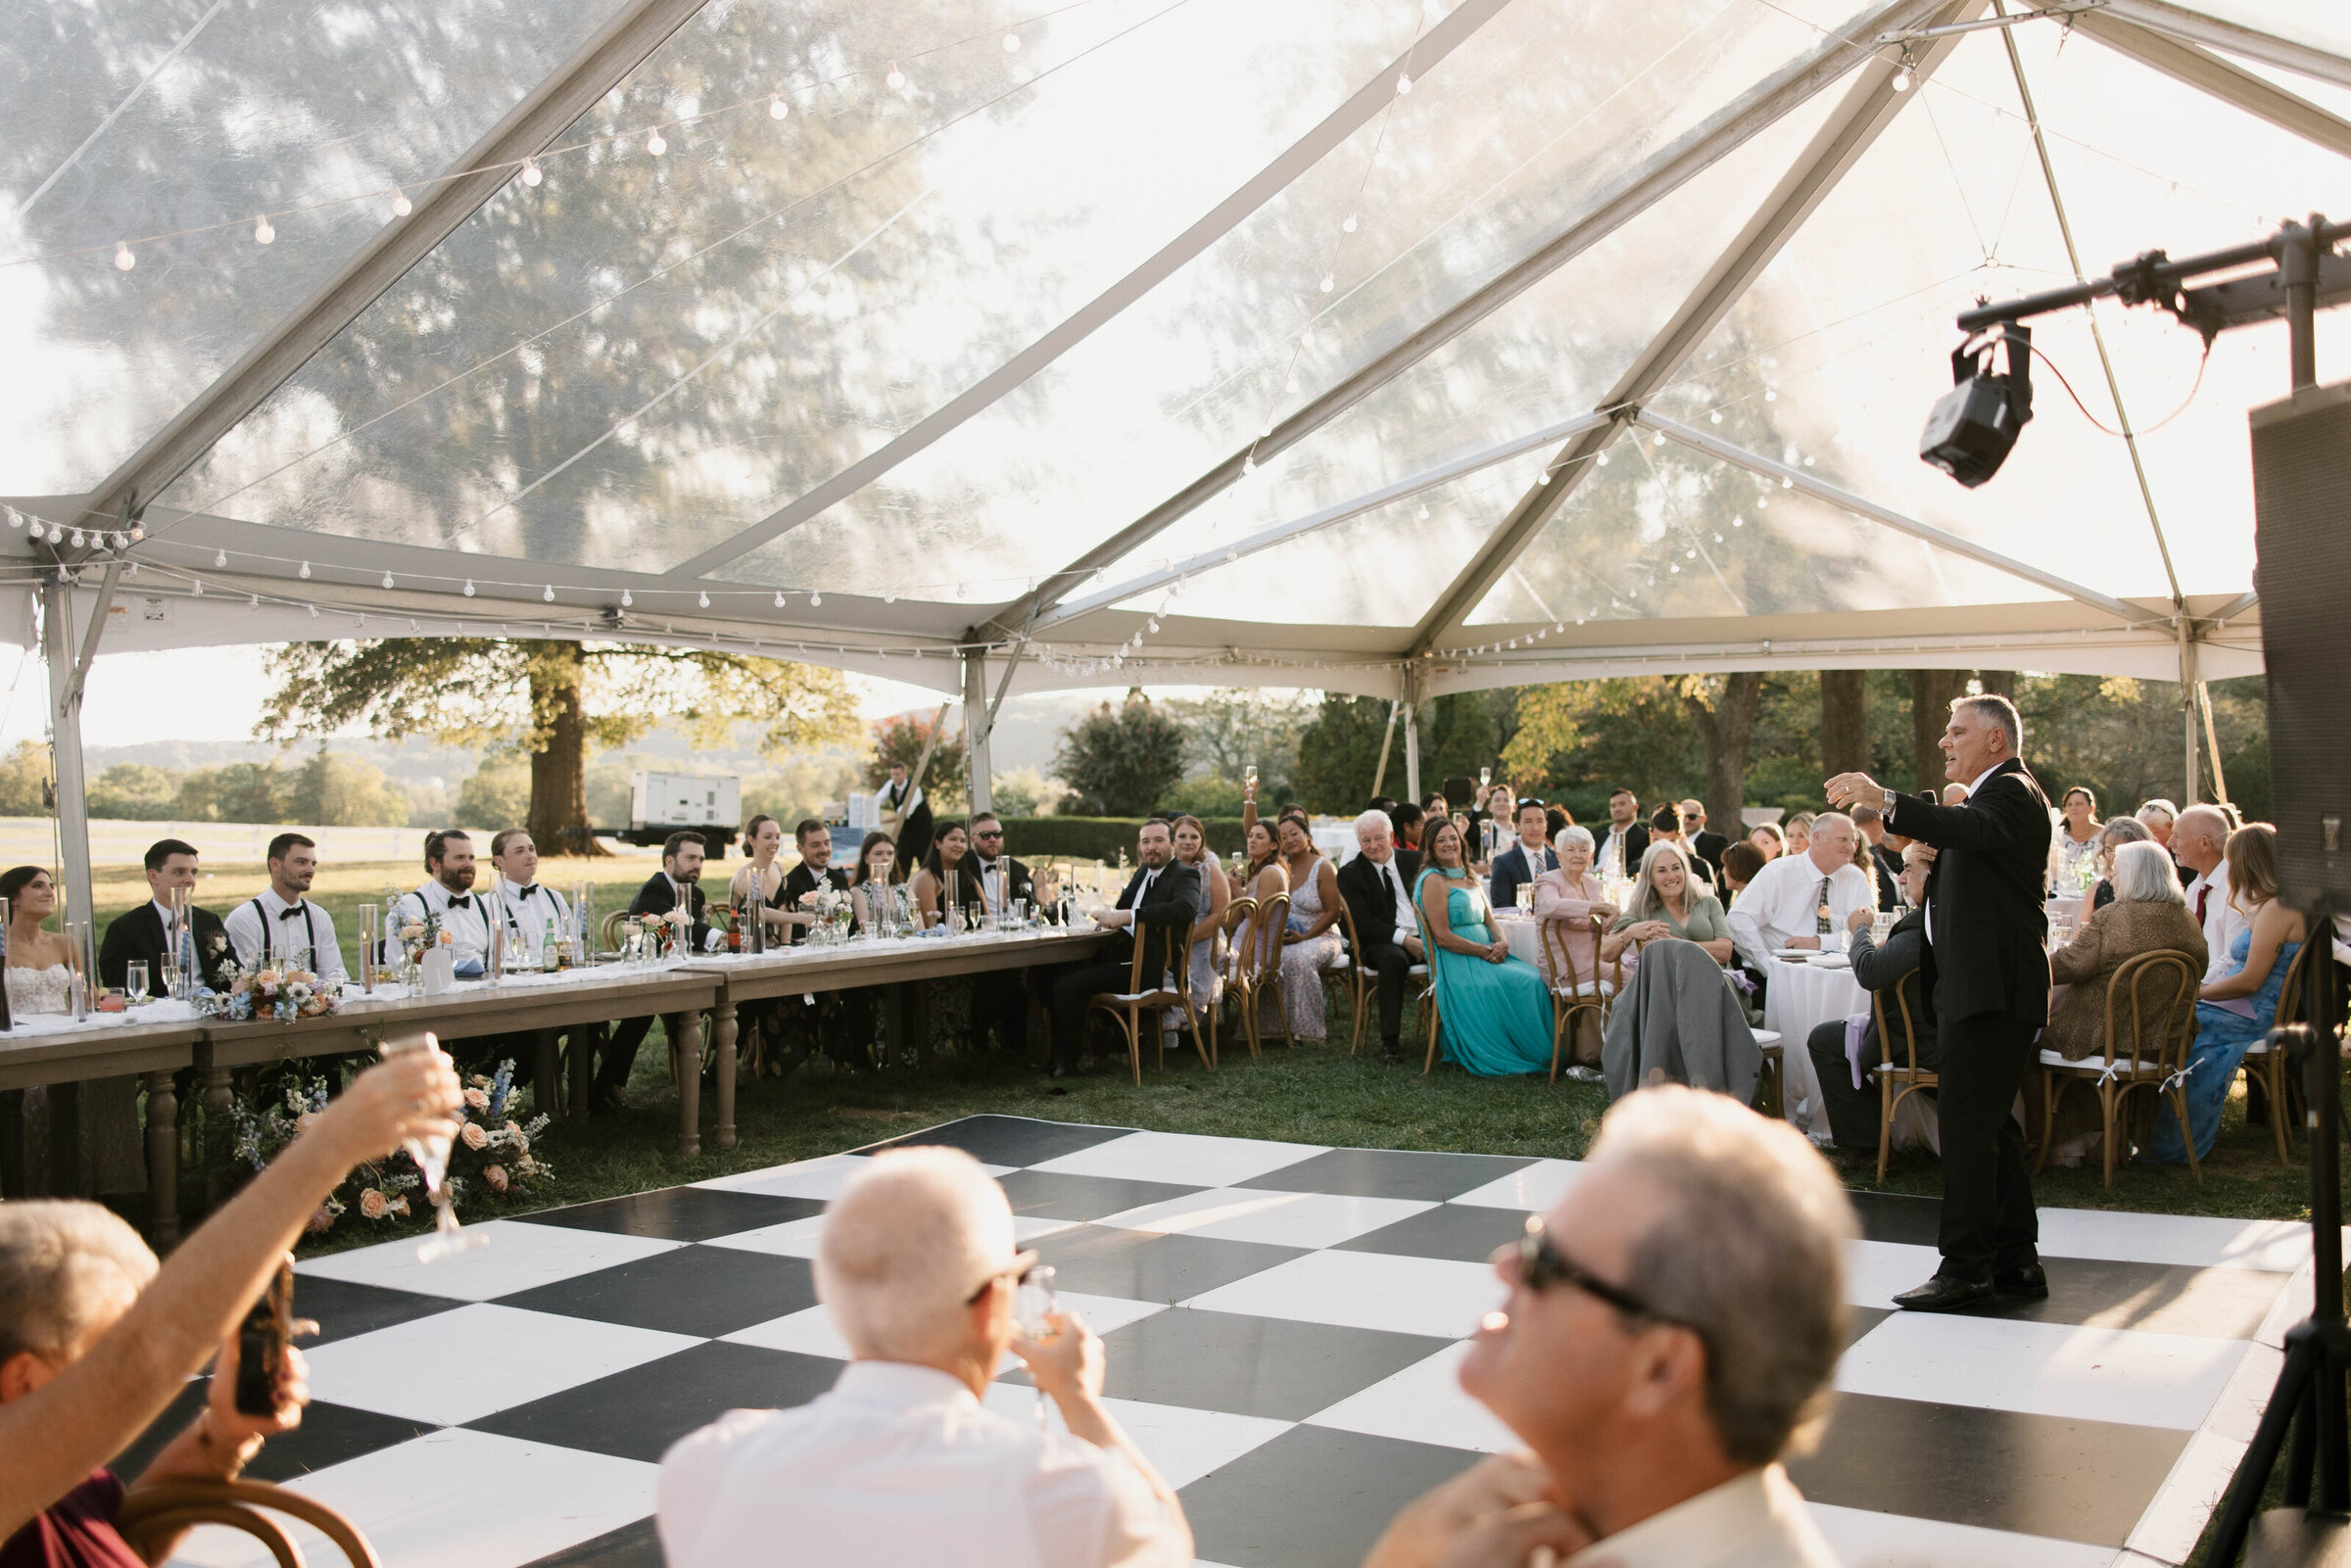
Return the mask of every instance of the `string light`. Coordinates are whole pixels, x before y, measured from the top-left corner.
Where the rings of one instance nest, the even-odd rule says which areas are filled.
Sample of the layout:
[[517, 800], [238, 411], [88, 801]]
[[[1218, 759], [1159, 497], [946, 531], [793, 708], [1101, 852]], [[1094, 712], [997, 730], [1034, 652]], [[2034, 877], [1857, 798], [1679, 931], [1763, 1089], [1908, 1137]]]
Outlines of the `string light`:
[[811, 593], [810, 603], [812, 607], [819, 607], [822, 603], [822, 598], [821, 592]]
[[136, 267], [137, 259], [126, 243], [119, 241], [114, 257], [114, 264], [118, 270], [126, 272]]
[[710, 605], [710, 599], [706, 590], [698, 594], [698, 604], [700, 608], [707, 609]]
[[48, 540], [53, 545], [61, 543], [66, 535], [61, 525], [52, 524], [48, 532]]
[[526, 159], [523, 164], [520, 176], [522, 183], [530, 187], [538, 187], [542, 182], [545, 175], [535, 159]]
[[1022, 40], [1017, 31], [1008, 31], [1003, 40], [1002, 47], [1006, 53], [1017, 53], [1022, 46]]
[[771, 97], [768, 111], [772, 119], [782, 120], [789, 117], [790, 110], [789, 105], [780, 93]]
[[302, 560], [299, 567], [298, 575], [301, 579], [308, 580], [312, 576], [311, 566], [307, 560]]
[[476, 588], [471, 579], [466, 579], [463, 584], [462, 590], [463, 595], [469, 597], [476, 596]]
[[625, 588], [620, 601], [623, 608], [633, 607], [633, 594]]
[[312, 619], [317, 619], [319, 613], [315, 604], [305, 605]]
[[224, 549], [216, 549], [213, 564], [217, 569], [225, 569], [229, 563]]
[[387, 570], [381, 581], [382, 588], [388, 591], [395, 589], [395, 579], [393, 574]]
[[265, 214], [258, 218], [253, 234], [254, 240], [259, 244], [266, 246], [273, 243], [277, 233]]
[[1335, 274], [1326, 273], [1319, 283], [1319, 292], [1329, 294], [1335, 291]]
[[787, 604], [786, 594], [780, 590], [774, 594], [773, 603], [776, 608], [785, 608]]
[[8, 525], [11, 529], [22, 529], [24, 525], [24, 515], [12, 505], [5, 507], [5, 514]]
[[555, 597], [554, 591], [551, 585], [544, 587], [542, 597], [544, 602], [553, 602]]
[[1891, 82], [1892, 89], [1898, 93], [1907, 91], [1913, 85], [1913, 59], [1911, 47], [1905, 44], [1899, 63]]
[[70, 543], [72, 547], [76, 548], [82, 547], [84, 544], [84, 533], [78, 526], [72, 531]]
[[127, 532], [129, 537], [134, 543], [141, 540], [146, 536], [142, 524], [134, 523]]
[[1358, 217], [1351, 213], [1342, 222], [1342, 232], [1350, 234], [1355, 233], [1358, 228]]
[[192, 580], [192, 595], [200, 597], [204, 595], [204, 587], [200, 579]]
[[1723, 417], [1722, 412], [1718, 409], [1709, 412], [1709, 422], [1716, 424], [1722, 423]]
[[405, 190], [396, 191], [392, 204], [392, 210], [395, 215], [405, 217], [413, 211], [412, 203]]
[[668, 144], [657, 128], [649, 133], [645, 144], [645, 150], [653, 157], [661, 157], [667, 150]]
[[249, 611], [258, 611], [260, 604], [258, 594], [249, 596]]
[[893, 90], [901, 90], [907, 85], [907, 78], [893, 59], [885, 79], [886, 84]]
[[1409, 95], [1413, 88], [1413, 82], [1408, 73], [1400, 72], [1398, 77], [1396, 90], [1399, 95]]

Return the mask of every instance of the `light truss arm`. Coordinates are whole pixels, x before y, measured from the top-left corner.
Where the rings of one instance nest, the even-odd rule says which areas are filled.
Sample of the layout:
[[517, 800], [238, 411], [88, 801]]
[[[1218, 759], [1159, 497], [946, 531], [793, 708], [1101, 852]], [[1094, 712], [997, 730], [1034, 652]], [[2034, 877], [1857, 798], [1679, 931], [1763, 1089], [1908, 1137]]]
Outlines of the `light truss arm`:
[[2106, 14], [2188, 41], [2292, 71], [2344, 87], [2351, 87], [2351, 59], [2161, 0], [2107, 0]]
[[[1615, 412], [1619, 422], [1585, 433], [1570, 443], [1551, 467], [1551, 481], [1530, 488], [1417, 627], [1409, 653], [1425, 654], [1443, 634], [1463, 622], [1595, 465], [1587, 460], [1606, 449], [1634, 408], [1664, 384], [1736, 304], [1795, 231], [1882, 132], [1909, 95], [1893, 85], [1898, 62], [1878, 55], [1871, 58], [1843, 103], [1699, 286], [1600, 404], [1601, 410]], [[1989, 0], [1951, 0], [1901, 24], [1938, 25], [1971, 19]], [[1908, 67], [1919, 80], [1931, 75], [1958, 41], [1948, 35], [1930, 40]]]
[[704, 0], [630, 0], [553, 74], [533, 89], [444, 174], [416, 194], [412, 212], [377, 232], [311, 299], [300, 305], [92, 492], [84, 504], [83, 516], [135, 515], [510, 180], [520, 160], [542, 151], [702, 7]]
[[1077, 557], [997, 617], [993, 625], [1007, 634], [1061, 601], [1098, 568], [1116, 562], [1227, 489], [1242, 476], [1247, 458], [1263, 463], [1304, 439], [1577, 257], [1868, 59], [1863, 40], [1888, 27], [1904, 27], [1949, 10], [1946, 0], [1881, 0], [1850, 20], [1812, 53], [1793, 62], [1656, 154], [1585, 214], [1499, 275], [1275, 425], [1270, 434], [1233, 452], [1120, 532]]
[[1703, 431], [1657, 415], [1641, 412], [1631, 422], [1688, 448], [1759, 476], [1778, 480], [1818, 499], [1952, 553], [1970, 558], [2112, 615], [2129, 624], [2165, 624], [2166, 619], [2120, 599], [2086, 587], [1864, 499], [1820, 480], [1802, 468], [1768, 458]]
[[939, 440], [1034, 376], [1208, 248], [1318, 164], [1395, 100], [1399, 76], [1427, 72], [1508, 4], [1510, 0], [1464, 0], [1348, 100], [1212, 211], [1113, 285], [992, 371], [888, 442], [756, 523], [678, 566], [669, 575], [679, 579], [700, 577], [778, 537], [870, 484]]
[[2194, 44], [2102, 11], [2081, 13], [2074, 24], [2089, 37], [2139, 63], [2342, 156], [2351, 157], [2351, 122]]
[[1071, 601], [1040, 617], [1035, 626], [1039, 632], [1070, 622], [1096, 609], [1178, 581], [1201, 570], [1232, 561], [1419, 494], [1609, 422], [1609, 415], [1593, 413], [1563, 421], [1420, 473], [1311, 514], [1262, 530], [1244, 538]]

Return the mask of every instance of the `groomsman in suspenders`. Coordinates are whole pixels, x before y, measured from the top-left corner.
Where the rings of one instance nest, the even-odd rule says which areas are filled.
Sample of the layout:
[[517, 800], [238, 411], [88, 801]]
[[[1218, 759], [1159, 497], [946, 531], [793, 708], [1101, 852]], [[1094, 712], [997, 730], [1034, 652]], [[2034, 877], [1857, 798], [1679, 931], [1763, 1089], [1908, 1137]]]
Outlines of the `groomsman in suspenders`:
[[[524, 829], [505, 829], [491, 839], [491, 855], [503, 880], [498, 900], [479, 895], [504, 908], [492, 907], [487, 914], [501, 923], [506, 934], [507, 968], [515, 968], [517, 947], [526, 946], [534, 959], [543, 956], [547, 924], [552, 921], [558, 935], [568, 931], [572, 912], [566, 898], [553, 888], [542, 886], [537, 879], [539, 857], [532, 835]], [[596, 933], [590, 932], [589, 941], [596, 941]]]
[[276, 834], [266, 848], [269, 886], [259, 896], [235, 907], [221, 923], [240, 963], [251, 969], [265, 963], [293, 962], [306, 953], [319, 977], [340, 983], [347, 974], [334, 924], [327, 911], [306, 899], [317, 867], [314, 841], [295, 832]]
[[474, 896], [475, 859], [470, 837], [457, 829], [429, 832], [424, 841], [424, 861], [429, 879], [396, 901], [393, 921], [396, 926], [437, 915], [442, 931], [450, 933], [454, 961], [459, 974], [479, 974], [487, 960], [488, 928], [485, 901]]

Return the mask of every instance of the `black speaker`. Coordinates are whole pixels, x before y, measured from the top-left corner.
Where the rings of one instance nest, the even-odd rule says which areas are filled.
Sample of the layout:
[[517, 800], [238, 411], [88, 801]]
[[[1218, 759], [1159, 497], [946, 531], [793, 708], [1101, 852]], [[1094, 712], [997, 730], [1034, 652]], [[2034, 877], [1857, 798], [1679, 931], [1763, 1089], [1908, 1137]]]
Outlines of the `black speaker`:
[[2290, 400], [2253, 410], [2250, 416], [2256, 521], [2256, 568], [2267, 674], [2271, 780], [2282, 901], [2303, 912], [2351, 912], [2351, 384], [2299, 390]]

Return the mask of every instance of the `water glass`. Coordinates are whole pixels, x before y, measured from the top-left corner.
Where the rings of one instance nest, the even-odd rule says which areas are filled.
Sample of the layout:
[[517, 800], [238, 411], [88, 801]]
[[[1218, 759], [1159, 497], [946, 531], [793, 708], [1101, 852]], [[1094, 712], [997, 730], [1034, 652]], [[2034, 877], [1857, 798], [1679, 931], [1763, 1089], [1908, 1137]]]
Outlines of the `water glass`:
[[145, 1001], [149, 991], [149, 972], [147, 960], [133, 960], [126, 963], [124, 990], [130, 1004], [135, 1006]]
[[1530, 883], [1519, 885], [1515, 890], [1515, 907], [1519, 912], [1531, 914], [1534, 907], [1535, 887]]

